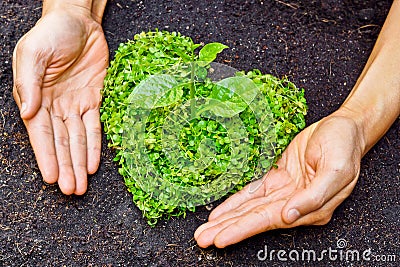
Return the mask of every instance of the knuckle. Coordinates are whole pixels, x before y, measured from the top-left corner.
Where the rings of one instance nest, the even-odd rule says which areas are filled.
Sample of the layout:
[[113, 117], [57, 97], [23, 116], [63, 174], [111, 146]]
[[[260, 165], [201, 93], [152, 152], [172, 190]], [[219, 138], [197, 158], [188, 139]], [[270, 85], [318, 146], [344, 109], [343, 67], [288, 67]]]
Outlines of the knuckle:
[[87, 139], [85, 135], [76, 135], [71, 137], [71, 144], [76, 144], [80, 146], [86, 146], [87, 144]]
[[51, 137], [52, 139], [53, 135], [53, 131], [51, 125], [46, 124], [42, 123], [41, 124], [35, 125], [31, 125], [29, 126], [29, 130], [33, 132], [37, 132], [42, 135], [44, 136]]
[[332, 213], [331, 213], [325, 212], [327, 213], [323, 213], [318, 217], [320, 217], [315, 223], [315, 225], [322, 225], [320, 226], [328, 224], [331, 221], [332, 217]]
[[335, 178], [336, 177], [350, 177], [352, 178], [357, 176], [358, 171], [359, 167], [357, 166], [360, 164], [354, 163], [358, 161], [357, 160], [353, 160], [350, 158], [342, 158], [331, 163], [331, 166], [329, 166], [329, 171], [333, 173]]
[[102, 130], [101, 126], [94, 126], [90, 131], [91, 134], [97, 135], [101, 134]]
[[85, 160], [84, 162], [80, 162], [76, 163], [73, 164], [74, 169], [76, 178], [82, 180], [86, 180], [87, 178], [87, 164]]
[[69, 138], [65, 137], [59, 137], [55, 138], [55, 144], [62, 147], [69, 147], [70, 145]]
[[314, 193], [310, 195], [311, 201], [315, 207], [322, 207], [325, 203], [326, 198], [325, 193], [326, 192], [312, 192]]
[[95, 155], [97, 155], [101, 153], [101, 145], [92, 145], [87, 147], [88, 156], [91, 158], [93, 157], [94, 159]]
[[35, 44], [37, 43], [35, 42], [30, 42], [28, 36], [26, 35], [24, 36], [23, 36], [17, 44], [14, 50], [14, 55], [27, 54], [38, 54], [39, 52], [39, 50]]
[[16, 97], [15, 94], [15, 93], [20, 94], [22, 89], [24, 88], [22, 80], [19, 79], [19, 77], [16, 77], [14, 82], [13, 91], [14, 98]]
[[348, 161], [344, 159], [340, 160], [338, 160], [333, 163], [335, 164], [331, 166], [330, 171], [336, 175], [334, 176], [343, 175], [344, 175], [348, 173], [350, 169], [349, 166]]
[[[73, 166], [71, 162], [66, 160], [64, 161], [59, 163], [59, 167], [62, 169], [67, 169], [72, 170], [73, 168]], [[71, 176], [73, 176], [72, 174]]]
[[252, 211], [260, 218], [260, 220], [264, 225], [271, 226], [270, 224], [271, 222], [271, 215], [269, 211], [264, 207], [266, 206], [260, 206]]
[[40, 58], [38, 57], [42, 54], [41, 49], [36, 47], [35, 43], [30, 42], [26, 41], [26, 38], [22, 37], [24, 38], [20, 40], [14, 49], [13, 54], [13, 60], [17, 62], [19, 59], [24, 57], [29, 56], [35, 58]]
[[88, 137], [95, 139], [100, 138], [101, 138], [101, 135], [102, 131], [101, 127], [94, 127], [90, 129], [87, 133]]

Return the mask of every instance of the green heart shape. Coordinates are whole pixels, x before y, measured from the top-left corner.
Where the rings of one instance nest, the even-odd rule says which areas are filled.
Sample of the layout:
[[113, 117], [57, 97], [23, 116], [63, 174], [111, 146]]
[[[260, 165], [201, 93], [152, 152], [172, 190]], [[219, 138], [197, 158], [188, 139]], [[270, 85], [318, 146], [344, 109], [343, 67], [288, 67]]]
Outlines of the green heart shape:
[[175, 216], [184, 216], [188, 210], [194, 211], [196, 206], [203, 205], [239, 190], [250, 181], [260, 177], [271, 168], [288, 144], [301, 129], [305, 127], [305, 118], [307, 107], [303, 89], [299, 89], [285, 78], [280, 79], [256, 70], [241, 72], [230, 67], [213, 62], [217, 55], [228, 47], [218, 43], [206, 44], [197, 55], [196, 50], [200, 45], [196, 44], [189, 38], [175, 32], [155, 31], [135, 35], [133, 39], [120, 45], [108, 69], [104, 84], [101, 117], [109, 144], [116, 152], [115, 160], [120, 164], [119, 172], [123, 177], [128, 190], [132, 193], [134, 202], [143, 213], [150, 225], [155, 225], [160, 219]]

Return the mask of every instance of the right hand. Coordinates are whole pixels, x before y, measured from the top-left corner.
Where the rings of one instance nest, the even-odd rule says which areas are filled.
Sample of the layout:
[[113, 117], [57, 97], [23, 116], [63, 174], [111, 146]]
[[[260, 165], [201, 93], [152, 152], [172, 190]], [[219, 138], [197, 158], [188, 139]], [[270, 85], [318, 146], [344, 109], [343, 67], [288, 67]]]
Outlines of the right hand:
[[101, 141], [101, 126], [99, 116], [99, 109], [101, 101], [101, 91], [108, 64], [108, 48], [101, 25], [92, 18], [90, 11], [79, 7], [70, 8], [48, 11], [30, 31], [19, 40], [13, 53], [13, 68], [14, 80], [13, 95], [27, 130], [44, 181], [51, 184], [58, 182], [60, 188], [63, 193], [68, 195], [72, 194], [81, 195], [87, 191], [87, 175], [96, 172], [100, 161]]
[[198, 228], [194, 236], [199, 246], [204, 248], [213, 245], [221, 248], [241, 241], [262, 232], [280, 228], [289, 228], [304, 225], [320, 225], [328, 223], [336, 207], [346, 198], [350, 195], [357, 181], [360, 169], [360, 162], [364, 152], [365, 143], [362, 132], [355, 122], [350, 118], [335, 114], [327, 117], [305, 129], [294, 138], [277, 162], [278, 168], [273, 168], [265, 177], [250, 184], [218, 206], [209, 216], [209, 221]]

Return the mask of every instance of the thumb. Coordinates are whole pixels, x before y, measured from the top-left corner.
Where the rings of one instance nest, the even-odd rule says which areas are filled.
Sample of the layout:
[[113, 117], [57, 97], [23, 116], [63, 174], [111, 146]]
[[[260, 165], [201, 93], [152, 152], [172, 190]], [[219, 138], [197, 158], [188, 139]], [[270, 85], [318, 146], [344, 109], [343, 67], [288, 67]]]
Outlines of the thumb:
[[345, 179], [346, 173], [341, 170], [336, 169], [332, 170], [322, 171], [316, 175], [307, 188], [302, 189], [295, 193], [288, 201], [282, 210], [282, 218], [287, 224], [291, 224], [303, 217], [321, 208], [351, 182], [351, 180]]
[[21, 119], [28, 120], [35, 116], [41, 106], [42, 98], [41, 87], [47, 63], [47, 57], [40, 52], [40, 48], [35, 48], [34, 44], [28, 44], [26, 40], [21, 39], [16, 46], [13, 53], [13, 81], [14, 79], [13, 94], [14, 98], [20, 110]]

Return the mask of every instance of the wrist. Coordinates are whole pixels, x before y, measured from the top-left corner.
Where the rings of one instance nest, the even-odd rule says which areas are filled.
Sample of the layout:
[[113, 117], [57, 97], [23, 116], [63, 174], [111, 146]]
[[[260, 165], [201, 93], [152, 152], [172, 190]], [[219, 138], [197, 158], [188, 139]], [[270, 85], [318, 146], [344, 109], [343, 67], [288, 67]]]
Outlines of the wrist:
[[102, 19], [107, 0], [67, 0], [69, 1], [61, 0], [44, 0], [43, 5], [42, 17], [46, 15], [51, 12], [57, 11], [61, 11], [66, 12], [71, 11], [75, 14], [80, 14], [91, 18], [100, 24]]
[[43, 2], [42, 17], [40, 18], [43, 18], [53, 13], [64, 14], [73, 14], [74, 16], [91, 17], [91, 5], [90, 1], [86, 1], [74, 0], [70, 1], [56, 0], [48, 0]]
[[364, 144], [363, 155], [383, 136], [400, 114], [400, 72], [398, 67], [400, 60], [400, 48], [398, 44], [400, 40], [399, 17], [400, 19], [400, 1], [394, 1], [391, 9], [372, 52], [365, 67], [353, 89], [339, 110], [334, 113], [353, 119], [359, 129], [363, 139]]
[[368, 124], [364, 118], [363, 114], [356, 109], [349, 107], [343, 104], [341, 107], [330, 115], [327, 117], [338, 117], [347, 119], [348, 125], [354, 128], [355, 139], [358, 141], [358, 145], [363, 157], [372, 146], [369, 143], [368, 129], [367, 128]]
[[392, 98], [388, 97], [383, 94], [381, 95], [370, 95], [368, 101], [360, 101], [364, 99], [351, 98], [346, 101], [339, 109], [332, 114], [332, 116], [336, 116], [345, 117], [352, 120], [356, 126], [361, 146], [363, 156], [381, 139], [396, 119], [400, 114], [398, 104], [400, 100], [397, 94], [392, 95]]
[[69, 1], [61, 0], [44, 0], [43, 2], [42, 17], [50, 12], [57, 10], [65, 10], [84, 11], [89, 12], [91, 11], [92, 1], [90, 0], [67, 0]]

